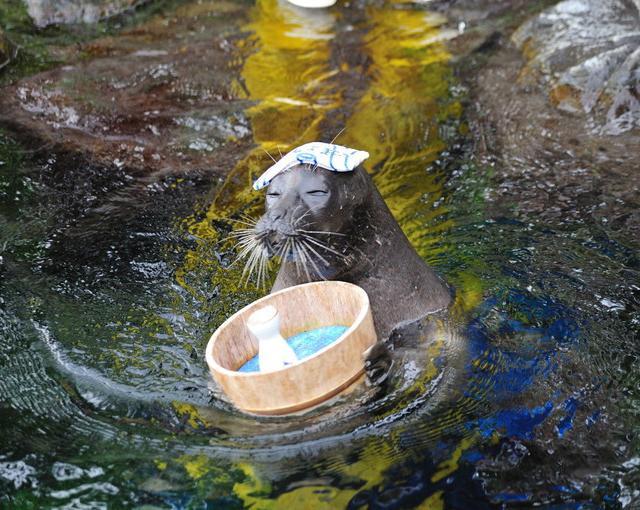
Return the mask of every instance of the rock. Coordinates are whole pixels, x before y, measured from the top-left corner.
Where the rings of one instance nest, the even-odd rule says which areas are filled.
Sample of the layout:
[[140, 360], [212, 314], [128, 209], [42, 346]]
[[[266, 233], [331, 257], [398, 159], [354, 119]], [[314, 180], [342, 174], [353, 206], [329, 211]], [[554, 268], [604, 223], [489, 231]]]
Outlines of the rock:
[[[238, 47], [249, 35], [237, 27], [246, 24], [246, 4], [213, 0], [185, 4], [122, 33], [67, 49], [64, 62], [73, 62], [5, 86], [0, 95], [0, 126], [9, 131], [42, 164], [38, 179], [54, 191], [50, 206], [57, 210], [55, 224], [51, 228], [51, 245], [44, 271], [72, 271], [76, 261], [99, 265], [110, 261], [128, 266], [128, 261], [149, 251], [159, 244], [158, 236], [130, 236], [131, 232], [157, 232], [179, 217], [191, 215], [196, 197], [230, 173], [254, 144], [246, 109], [253, 105], [239, 83], [244, 49]], [[121, 250], [112, 257], [112, 246]]]
[[450, 20], [454, 20], [457, 24], [460, 20], [470, 26], [482, 24], [488, 25], [492, 25], [496, 22], [500, 24], [507, 24], [511, 22], [524, 12], [533, 7], [531, 0], [429, 0], [429, 9], [441, 12]]
[[145, 0], [25, 0], [29, 14], [38, 27], [43, 27], [54, 24], [94, 23], [100, 20], [120, 13], [142, 3]]
[[639, 0], [565, 0], [536, 16], [520, 27], [513, 35], [512, 39], [528, 60], [523, 75], [542, 75], [549, 85], [551, 101], [560, 109], [571, 113], [586, 114], [597, 130], [603, 133], [617, 134], [640, 127], [640, 33]]
[[234, 93], [241, 59], [236, 58], [232, 37], [225, 34], [239, 32], [233, 23], [242, 23], [244, 8], [230, 3], [210, 1], [178, 8], [171, 18], [157, 16], [141, 27], [85, 45], [75, 59], [78, 63], [39, 74], [4, 89], [0, 99], [0, 122], [39, 146], [46, 145], [52, 154], [83, 154], [93, 165], [124, 170], [132, 174], [149, 176], [173, 173], [178, 168], [187, 173], [194, 170], [223, 174], [232, 167], [238, 146], [251, 141], [250, 130], [244, 112], [248, 102]]
[[521, 24], [513, 33], [500, 37], [480, 57], [473, 55], [466, 61], [475, 60], [475, 73], [466, 79], [471, 95], [467, 113], [478, 143], [476, 150], [480, 160], [493, 167], [493, 178], [496, 185], [488, 198], [497, 216], [516, 203], [516, 216], [528, 221], [532, 216], [544, 221], [583, 225], [594, 221], [606, 227], [609, 236], [624, 243], [640, 239], [640, 190], [637, 174], [637, 155], [640, 151], [638, 104], [638, 49], [640, 33], [637, 10], [639, 2], [575, 0], [562, 2]]

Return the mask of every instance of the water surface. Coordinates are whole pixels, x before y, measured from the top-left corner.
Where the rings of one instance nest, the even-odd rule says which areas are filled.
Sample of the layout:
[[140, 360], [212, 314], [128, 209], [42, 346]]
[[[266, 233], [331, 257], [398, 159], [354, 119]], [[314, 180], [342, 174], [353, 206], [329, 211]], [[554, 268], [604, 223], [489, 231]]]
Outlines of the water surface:
[[[148, 184], [141, 176], [73, 164], [73, 159], [41, 156], [7, 129], [0, 134], [0, 472], [1, 502], [15, 508], [336, 508], [491, 508], [496, 507], [619, 508], [637, 503], [640, 462], [637, 439], [639, 298], [638, 249], [588, 218], [555, 222], [511, 212], [509, 201], [495, 204], [492, 160], [477, 161], [463, 108], [466, 92], [453, 75], [445, 18], [420, 4], [393, 1], [340, 7], [308, 15], [283, 1], [268, 0], [243, 4], [244, 21], [230, 27], [235, 36], [227, 74], [239, 112], [181, 116], [176, 121], [190, 141], [211, 130], [226, 144], [246, 135], [252, 142], [237, 146], [226, 178], [204, 173], [187, 178], [165, 175]], [[330, 140], [344, 128], [337, 142], [371, 152], [365, 165], [414, 247], [457, 291], [451, 313], [408, 329], [394, 343], [395, 370], [383, 391], [363, 386], [305, 415], [275, 418], [248, 417], [233, 408], [210, 380], [203, 355], [208, 336], [228, 316], [266, 292], [262, 289], [242, 286], [229, 234], [242, 214], [259, 215], [263, 198], [248, 186], [276, 154], [311, 140]], [[188, 4], [162, 18], [209, 16], [202, 4]], [[134, 181], [150, 186], [145, 193], [117, 195]], [[125, 197], [99, 209], [91, 202], [115, 195]], [[209, 151], [205, 145], [196, 144], [190, 151]]]

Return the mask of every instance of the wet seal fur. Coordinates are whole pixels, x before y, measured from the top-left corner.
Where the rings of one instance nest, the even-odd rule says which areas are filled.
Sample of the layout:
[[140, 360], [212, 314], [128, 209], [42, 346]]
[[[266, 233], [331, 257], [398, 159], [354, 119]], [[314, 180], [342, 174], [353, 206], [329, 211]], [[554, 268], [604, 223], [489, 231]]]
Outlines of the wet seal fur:
[[[375, 325], [380, 341], [385, 342], [394, 330], [445, 308], [450, 304], [452, 296], [449, 287], [418, 255], [402, 231], [367, 172], [361, 166], [351, 172], [335, 173], [319, 168], [314, 169], [306, 165], [298, 165], [274, 178], [268, 187], [264, 214], [255, 225], [254, 232], [262, 247], [270, 256], [281, 255], [282, 263], [271, 292], [295, 285], [324, 279], [345, 281], [361, 286], [369, 295]], [[383, 356], [383, 350], [378, 347], [371, 350], [370, 356]]]

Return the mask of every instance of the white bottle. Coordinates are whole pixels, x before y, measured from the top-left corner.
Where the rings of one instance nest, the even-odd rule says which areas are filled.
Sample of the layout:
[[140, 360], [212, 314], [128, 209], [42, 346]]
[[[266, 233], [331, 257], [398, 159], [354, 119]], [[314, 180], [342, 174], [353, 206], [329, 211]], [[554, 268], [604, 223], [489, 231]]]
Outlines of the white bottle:
[[250, 316], [247, 322], [247, 326], [251, 333], [258, 339], [259, 345], [258, 358], [260, 371], [263, 372], [280, 369], [297, 361], [297, 357], [294, 351], [280, 334], [280, 319], [279, 314], [275, 307], [270, 305], [253, 312]]
[[287, 0], [292, 4], [300, 7], [309, 8], [324, 8], [329, 7], [335, 4], [337, 0]]

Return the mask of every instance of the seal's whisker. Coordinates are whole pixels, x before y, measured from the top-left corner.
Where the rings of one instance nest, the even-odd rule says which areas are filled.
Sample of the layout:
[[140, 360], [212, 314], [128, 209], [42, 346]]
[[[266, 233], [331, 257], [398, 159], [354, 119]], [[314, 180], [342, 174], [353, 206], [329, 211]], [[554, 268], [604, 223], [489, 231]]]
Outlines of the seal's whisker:
[[259, 240], [254, 237], [250, 237], [250, 238], [243, 239], [239, 241], [236, 243], [236, 247], [242, 250], [249, 246], [254, 246], [258, 244]]
[[238, 230], [244, 230], [255, 229], [256, 226], [259, 220], [251, 218], [247, 216], [241, 216], [241, 218], [233, 218], [228, 220], [244, 228], [236, 229]]
[[[291, 248], [293, 253], [297, 253], [297, 242], [295, 238], [291, 238]], [[296, 269], [296, 273], [299, 278], [300, 276], [300, 266], [298, 258], [294, 259], [294, 264]]]
[[235, 232], [237, 233], [229, 234], [225, 239], [231, 240], [231, 239], [239, 241], [250, 238], [256, 238], [255, 233], [253, 232]]
[[282, 260], [286, 249], [287, 241], [284, 241], [286, 242], [280, 244], [278, 247], [277, 251], [274, 253], [274, 257], [277, 257]]
[[261, 263], [262, 259], [261, 255], [258, 259], [256, 266], [255, 277], [256, 286], [259, 288], [262, 287], [262, 270]]
[[305, 217], [316, 209], [317, 209], [321, 206], [317, 206], [315, 207], [310, 207], [298, 218], [293, 222], [294, 227], [298, 225], [304, 218]]
[[277, 163], [276, 159], [263, 147], [261, 145], [261, 149], [271, 158], [274, 163]]
[[[309, 262], [311, 263], [316, 273], [321, 279], [325, 280], [325, 278], [316, 263], [311, 256], [312, 255], [307, 254]], [[305, 248], [310, 250], [323, 260], [325, 260], [324, 258], [319, 255], [316, 251], [303, 241], [302, 240], [302, 244]], [[325, 262], [328, 267], [329, 263], [325, 261]]]
[[225, 239], [226, 240], [236, 240], [239, 242], [249, 238], [256, 238], [255, 232], [252, 230], [248, 232], [234, 232], [229, 234]]
[[258, 219], [254, 218], [251, 217], [245, 214], [242, 213], [238, 215], [240, 217], [232, 218], [228, 218], [229, 221], [237, 223], [245, 223], [249, 224], [254, 225], [258, 222]]
[[265, 247], [263, 254], [264, 259], [265, 263], [264, 284], [263, 282], [264, 288], [266, 288], [266, 279], [268, 274], [271, 270], [271, 259], [270, 259], [268, 250]]
[[241, 248], [239, 253], [229, 267], [233, 267], [236, 263], [244, 258], [252, 251], [258, 246], [258, 241], [254, 239], [248, 239], [236, 244], [236, 248]]
[[245, 221], [255, 225], [259, 220], [259, 218], [254, 218], [245, 213], [240, 213], [239, 216]]
[[251, 257], [245, 264], [242, 274], [240, 278], [240, 284], [246, 286], [248, 280], [247, 276], [247, 272], [250, 271], [249, 266], [249, 260], [251, 260]]
[[237, 250], [241, 250], [247, 246], [251, 244], [254, 244], [258, 242], [255, 238], [248, 238], [237, 241], [234, 246]]
[[300, 243], [296, 243], [296, 249], [297, 249], [301, 264], [305, 272], [308, 281], [311, 281], [311, 277], [307, 266], [307, 260], [308, 260], [305, 252], [304, 249]]
[[228, 235], [235, 236], [248, 233], [255, 233], [255, 228], [242, 228], [240, 229], [235, 229]]
[[346, 237], [346, 234], [337, 232], [327, 231], [318, 231], [310, 230], [298, 229], [298, 233], [299, 232], [310, 234], [322, 234], [331, 235], [342, 236]]
[[322, 272], [316, 263], [313, 259], [313, 258], [307, 251], [310, 247], [303, 242], [302, 246], [304, 247], [306, 257], [313, 267], [314, 270], [317, 276], [323, 280], [327, 279], [324, 277]]
[[243, 249], [237, 256], [234, 260], [232, 264], [232, 265], [241, 260], [245, 259], [255, 248], [255, 246], [248, 246]]
[[303, 235], [304, 239], [305, 239], [309, 242], [310, 242], [323, 249], [332, 253], [341, 258], [346, 258], [345, 254], [340, 253], [327, 245], [319, 241], [313, 237], [311, 236]]
[[[247, 283], [256, 270], [260, 261], [262, 257], [262, 249], [257, 249], [253, 251], [251, 256], [249, 260], [252, 261], [246, 274], [246, 281]], [[246, 271], [246, 265], [245, 268]], [[244, 277], [244, 271], [243, 274]]]
[[278, 255], [282, 261], [284, 259], [291, 246], [291, 241], [288, 237], [281, 249], [281, 250]]
[[229, 219], [230, 222], [237, 223], [242, 225], [246, 225], [249, 227], [255, 227], [255, 226], [257, 223], [257, 221], [253, 222], [250, 222], [245, 220], [239, 219], [234, 219], [233, 218]]
[[311, 235], [307, 233], [300, 232], [298, 235], [306, 239], [312, 239], [321, 244], [325, 246], [329, 246], [329, 240], [319, 239], [314, 235]]
[[266, 284], [266, 277], [271, 267], [271, 262], [268, 249], [265, 247], [263, 247], [263, 251], [264, 271], [264, 280], [263, 285]]
[[298, 225], [304, 218], [306, 216], [311, 213], [311, 212], [313, 208], [309, 208], [308, 210], [299, 217], [293, 222], [294, 227]]
[[261, 241], [267, 237], [269, 233], [261, 232], [257, 232], [253, 230], [246, 232], [233, 236], [226, 239], [232, 240], [231, 239], [235, 240], [237, 245], [241, 245], [246, 244], [247, 241], [253, 240], [257, 242]]
[[246, 285], [255, 274], [257, 286], [260, 286], [261, 274], [261, 266], [264, 256], [264, 247], [256, 244], [252, 250], [244, 268], [241, 280]]
[[258, 286], [263, 289], [266, 288], [266, 280], [269, 263], [268, 255], [268, 251], [263, 247], [261, 250], [260, 259], [258, 269]]
[[259, 240], [254, 237], [248, 237], [236, 241], [235, 246], [236, 249], [240, 250], [247, 246], [251, 244], [255, 244], [259, 242]]
[[243, 259], [245, 258], [258, 248], [257, 244], [252, 244], [245, 246], [238, 255], [238, 259]]
[[346, 130], [346, 124], [334, 137], [331, 141], [330, 144], [333, 144], [338, 137]]
[[227, 236], [222, 239], [222, 242], [225, 243], [231, 241], [233, 241], [235, 246], [237, 247], [238, 243], [242, 242], [246, 242], [247, 239], [245, 238], [241, 238], [237, 237]]
[[[250, 259], [251, 254], [256, 250], [260, 248], [256, 245], [252, 245], [244, 248], [240, 253], [237, 258], [239, 260], [247, 259], [249, 257]], [[248, 263], [248, 259], [245, 263], [245, 264]]]
[[306, 252], [300, 242], [298, 241], [295, 245], [298, 255], [298, 261], [303, 270], [307, 280], [311, 281], [311, 277], [308, 268]]
[[307, 241], [301, 240], [302, 244], [304, 244], [306, 248], [307, 248], [321, 260], [326, 266], [330, 266], [330, 263], [311, 246], [306, 242]]
[[303, 248], [300, 242], [296, 242], [296, 249], [298, 254], [298, 258], [301, 266], [305, 271], [306, 274], [307, 272], [307, 277], [309, 277], [308, 272], [307, 263], [307, 259], [303, 250]]
[[253, 263], [257, 257], [261, 256], [261, 254], [264, 248], [261, 244], [256, 241], [255, 243], [246, 246], [241, 253], [245, 257], [249, 254], [249, 258], [247, 259], [245, 268]]
[[227, 234], [227, 236], [234, 237], [239, 236], [237, 235], [243, 234], [254, 233], [255, 231], [255, 227], [250, 226], [248, 227], [234, 229]]

